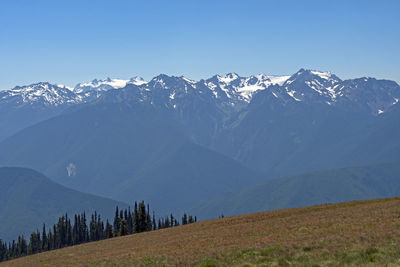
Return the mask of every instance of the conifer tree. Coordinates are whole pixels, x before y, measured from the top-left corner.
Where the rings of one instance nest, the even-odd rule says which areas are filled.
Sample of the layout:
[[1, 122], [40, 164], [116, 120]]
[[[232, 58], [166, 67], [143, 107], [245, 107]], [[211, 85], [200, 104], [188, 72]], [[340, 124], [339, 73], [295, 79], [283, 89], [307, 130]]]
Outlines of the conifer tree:
[[104, 224], [102, 220], [101, 221], [101, 217], [99, 214], [98, 217], [96, 231], [97, 240], [101, 240], [104, 239]]
[[116, 236], [118, 236], [120, 231], [120, 219], [119, 215], [118, 206], [116, 208], [114, 220], [113, 227], [114, 231], [113, 235]]
[[138, 233], [140, 228], [139, 221], [140, 221], [139, 216], [139, 212], [137, 203], [135, 200], [134, 209], [134, 233]]
[[153, 211], [152, 226], [152, 230], [157, 230], [157, 226], [155, 216], [155, 212]]
[[72, 229], [71, 222], [69, 218], [67, 218], [66, 221], [66, 242], [65, 246], [71, 246], [72, 244]]
[[128, 228], [129, 234], [132, 234], [134, 231], [134, 223], [132, 214], [130, 209], [130, 205], [129, 207], [128, 210], [128, 219], [127, 217]]
[[122, 219], [121, 222], [119, 236], [124, 236], [128, 234], [128, 230], [127, 221], [124, 219]]
[[[74, 221], [73, 226], [67, 214], [58, 218], [58, 222], [47, 230], [45, 224], [43, 224], [42, 234], [38, 231], [32, 233], [28, 243], [23, 236], [19, 236], [17, 242], [13, 241], [7, 245], [0, 240], [0, 262], [9, 259], [51, 250], [73, 245], [119, 236], [165, 228], [180, 225], [179, 221], [174, 217], [172, 213], [164, 218], [158, 218], [158, 226], [154, 211], [152, 217], [150, 214], [150, 207], [145, 205], [144, 200], [139, 203], [135, 202], [133, 213], [130, 209], [120, 210], [116, 207], [114, 222], [112, 226], [107, 218], [105, 227], [100, 215], [95, 211], [92, 215], [88, 226], [86, 222], [86, 213], [78, 214], [74, 214]], [[197, 221], [197, 217], [189, 216], [188, 220], [186, 212], [182, 218], [182, 224], [191, 223]]]
[[0, 262], [8, 259], [7, 255], [8, 249], [6, 243], [3, 243], [2, 239], [0, 237]]
[[168, 216], [167, 215], [164, 221], [164, 227], [166, 228], [170, 227], [170, 221]]
[[185, 212], [182, 218], [182, 225], [186, 225], [188, 222], [187, 218], [187, 214]]
[[26, 240], [25, 240], [23, 235], [18, 237], [17, 248], [17, 256], [23, 256], [27, 255], [27, 244]]
[[105, 233], [106, 238], [112, 238], [113, 236], [113, 230], [111, 225], [108, 220], [107, 218]]
[[28, 247], [27, 254], [34, 254], [40, 252], [41, 247], [40, 234], [38, 231], [36, 233], [32, 233], [30, 237], [30, 241]]
[[13, 258], [17, 256], [17, 246], [15, 242], [15, 240], [12, 241], [11, 250], [11, 257]]
[[48, 245], [46, 230], [45, 224], [43, 224], [42, 235], [42, 239], [41, 250], [44, 251], [49, 250], [47, 249]]

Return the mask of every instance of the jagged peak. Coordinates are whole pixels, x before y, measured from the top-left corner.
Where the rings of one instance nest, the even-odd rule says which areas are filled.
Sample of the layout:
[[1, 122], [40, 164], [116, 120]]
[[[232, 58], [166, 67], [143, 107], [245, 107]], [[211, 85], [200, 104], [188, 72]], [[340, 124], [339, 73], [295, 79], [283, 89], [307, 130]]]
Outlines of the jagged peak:
[[182, 76], [173, 76], [175, 75], [170, 76], [166, 74], [160, 74], [152, 79], [151, 78], [151, 82], [158, 83], [162, 83], [160, 84], [174, 82], [186, 82], [193, 85], [194, 84], [198, 82]]
[[166, 74], [161, 73], [161, 74], [158, 75], [152, 78], [151, 80], [155, 80], [166, 79], [171, 78], [176, 76], [170, 76]]
[[129, 79], [129, 81], [130, 84], [139, 85], [137, 86], [142, 85], [147, 83], [149, 83], [142, 78], [143, 77], [136, 76]]
[[29, 84], [31, 85], [16, 86], [13, 88], [5, 91], [17, 91], [24, 90], [29, 91], [37, 89], [45, 90], [54, 89], [61, 89], [65, 88], [66, 89], [71, 90], [71, 88], [64, 85], [50, 84], [52, 83], [46, 82], [36, 82], [38, 83]]
[[129, 81], [143, 81], [145, 80], [141, 77], [139, 76], [135, 76], [131, 78], [130, 77]]
[[[16, 86], [12, 89], [19, 88], [23, 88], [30, 87], [41, 86], [46, 85], [50, 86], [48, 85], [52, 86], [52, 84], [51, 84], [48, 82], [37, 82], [35, 83], [27, 85], [17, 86]], [[58, 85], [53, 85], [55, 86], [56, 86]]]
[[126, 86], [126, 84], [130, 81], [128, 80], [120, 79], [116, 78], [110, 79], [112, 78], [108, 77], [104, 80], [94, 79], [90, 82], [84, 83], [78, 83], [75, 87], [75, 89], [86, 88], [84, 87], [91, 88], [99, 88], [103, 86], [107, 86], [111, 87], [115, 89], [118, 89]]
[[231, 73], [228, 73], [224, 76], [227, 77], [235, 79], [239, 77], [240, 77], [237, 73], [233, 72], [229, 72]]
[[322, 71], [310, 69], [306, 69], [302, 68], [301, 69], [291, 76], [287, 81], [288, 85], [298, 79], [303, 80], [309, 80], [315, 77], [317, 77], [317, 79], [324, 80], [332, 83], [333, 82], [337, 82], [342, 81], [340, 78], [333, 74], [329, 71]]
[[308, 71], [307, 70], [303, 68], [300, 68], [295, 74], [295, 75], [299, 75], [304, 73]]
[[233, 81], [241, 77], [238, 74], [234, 73], [230, 72], [232, 73], [227, 73], [227, 74], [223, 76], [219, 75], [216, 75], [217, 78], [219, 82], [226, 83], [224, 84], [229, 84]]

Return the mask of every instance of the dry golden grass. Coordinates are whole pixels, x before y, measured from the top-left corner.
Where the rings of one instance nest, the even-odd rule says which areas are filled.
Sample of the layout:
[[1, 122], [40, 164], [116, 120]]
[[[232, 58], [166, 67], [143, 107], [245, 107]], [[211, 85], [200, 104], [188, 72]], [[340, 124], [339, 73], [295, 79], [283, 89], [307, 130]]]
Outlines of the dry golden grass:
[[257, 213], [253, 214], [206, 221], [178, 227], [111, 239], [57, 250], [17, 259], [3, 263], [4, 266], [141, 266], [145, 265], [166, 266], [190, 266], [194, 265], [207, 266], [231, 265], [246, 266], [260, 265], [269, 266], [311, 266], [314, 262], [320, 266], [364, 265], [369, 266], [400, 266], [400, 198], [360, 201]]

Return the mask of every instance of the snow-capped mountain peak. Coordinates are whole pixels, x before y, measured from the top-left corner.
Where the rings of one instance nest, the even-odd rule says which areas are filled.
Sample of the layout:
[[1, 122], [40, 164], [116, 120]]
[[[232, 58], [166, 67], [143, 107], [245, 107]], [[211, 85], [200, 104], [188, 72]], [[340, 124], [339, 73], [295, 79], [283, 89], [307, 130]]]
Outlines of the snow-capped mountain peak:
[[75, 90], [81, 90], [86, 91], [95, 89], [99, 91], [105, 91], [111, 89], [117, 89], [125, 87], [129, 81], [130, 80], [116, 79], [107, 78], [104, 80], [99, 80], [95, 79], [91, 82], [85, 83], [80, 83], [75, 86]]
[[314, 75], [318, 76], [323, 79], [327, 80], [331, 80], [332, 79], [332, 75], [331, 72], [324, 72], [312, 70], [309, 71]]
[[30, 104], [39, 103], [45, 105], [49, 105], [56, 106], [67, 103], [74, 104], [82, 102], [82, 97], [76, 94], [69, 88], [65, 86], [54, 85], [47, 82], [40, 82], [25, 86], [18, 86], [12, 89], [1, 92], [1, 99], [6, 102], [12, 102], [20, 105], [26, 103]]
[[338, 96], [340, 96], [340, 91], [343, 87], [340, 87], [341, 79], [329, 72], [325, 72], [313, 70], [307, 70], [302, 68], [283, 83], [282, 85], [287, 94], [292, 97], [296, 101], [302, 101], [308, 99], [315, 99], [313, 100], [320, 99], [319, 101], [325, 102], [331, 104], [331, 102], [335, 102]]
[[[268, 88], [273, 85], [281, 85], [291, 76], [273, 76], [263, 74], [253, 75], [249, 77], [242, 77], [235, 73], [230, 73], [223, 76], [217, 75], [210, 79], [206, 81], [206, 85], [212, 90], [214, 94], [217, 98], [221, 96], [221, 94], [231, 99], [231, 103], [243, 101], [249, 103], [251, 100], [254, 94], [261, 90], [264, 90]], [[218, 92], [219, 88], [222, 92]]]
[[290, 77], [290, 75], [280, 75], [282, 76], [274, 75], [269, 75], [271, 76], [266, 75], [265, 76], [270, 82], [271, 83], [267, 83], [266, 82], [267, 86], [272, 85], [278, 85], [280, 86], [286, 82]]
[[217, 78], [219, 82], [225, 84], [229, 84], [233, 81], [239, 78], [239, 76], [235, 73], [229, 73], [224, 76], [217, 75]]
[[147, 83], [142, 77], [134, 76], [136, 77], [131, 78], [128, 83], [131, 84], [133, 84], [139, 86]]
[[71, 91], [74, 91], [74, 89], [75, 88], [71, 87], [65, 85], [57, 84], [56, 86], [60, 87], [61, 88], [65, 88]]

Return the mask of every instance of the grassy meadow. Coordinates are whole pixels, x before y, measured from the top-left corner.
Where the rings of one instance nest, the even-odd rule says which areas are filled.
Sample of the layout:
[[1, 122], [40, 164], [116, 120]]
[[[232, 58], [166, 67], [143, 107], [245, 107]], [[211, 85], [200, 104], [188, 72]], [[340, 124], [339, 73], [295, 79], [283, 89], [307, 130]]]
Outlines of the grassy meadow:
[[166, 229], [105, 240], [43, 253], [17, 259], [2, 263], [1, 266], [196, 266], [400, 266], [400, 198], [391, 198], [352, 202], [264, 212], [212, 220]]

